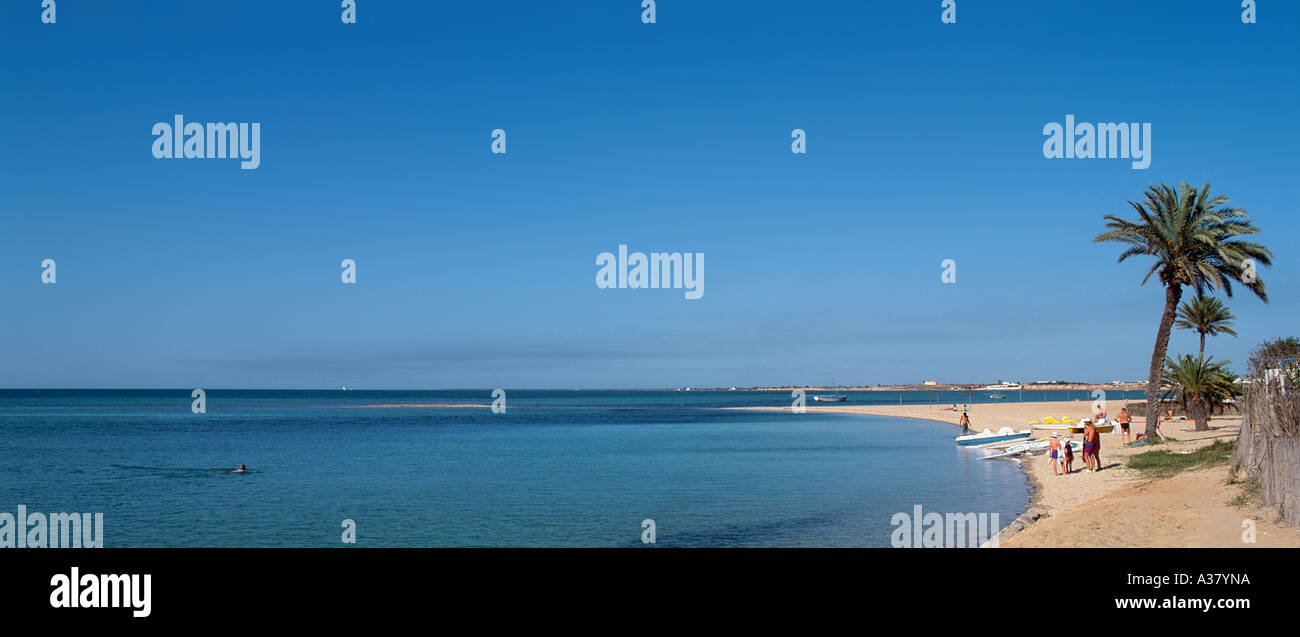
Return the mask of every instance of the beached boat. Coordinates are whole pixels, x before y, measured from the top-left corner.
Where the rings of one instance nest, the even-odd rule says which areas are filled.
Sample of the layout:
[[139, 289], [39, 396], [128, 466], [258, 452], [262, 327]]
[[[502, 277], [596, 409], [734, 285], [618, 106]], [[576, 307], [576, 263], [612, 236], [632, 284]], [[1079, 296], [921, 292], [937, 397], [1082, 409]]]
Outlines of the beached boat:
[[1079, 421], [1066, 417], [1059, 419], [1050, 416], [1044, 418], [1040, 421], [1030, 421], [1028, 424], [1034, 429], [1057, 430], [1066, 430], [1073, 426], [1080, 425]]
[[[1075, 421], [1067, 417], [1059, 420], [1049, 417], [1039, 421], [1032, 421], [1028, 424], [1032, 429], [1065, 431], [1071, 433], [1082, 433], [1086, 425], [1080, 421]], [[1112, 432], [1117, 423], [1111, 420], [1107, 420], [1096, 426], [1098, 431], [1104, 433]]]
[[989, 446], [1028, 439], [1031, 434], [1031, 430], [1016, 431], [1009, 427], [1004, 427], [995, 432], [987, 428], [980, 433], [955, 437], [956, 445], [974, 447]]
[[[1035, 455], [1044, 453], [1049, 449], [1050, 443], [1050, 439], [1043, 438], [1015, 444], [1009, 446], [1001, 450], [997, 453], [985, 456], [981, 459], [986, 459], [1006, 457], [1013, 457], [1025, 455]], [[1082, 442], [1077, 440], [1072, 440], [1068, 442], [1075, 451], [1081, 451], [1082, 446]]]
[[[1101, 433], [1111, 433], [1116, 425], [1113, 421], [1108, 421], [1103, 424], [1100, 424], [1095, 427]], [[1082, 424], [1078, 424], [1068, 428], [1069, 433], [1082, 433], [1086, 426]]]

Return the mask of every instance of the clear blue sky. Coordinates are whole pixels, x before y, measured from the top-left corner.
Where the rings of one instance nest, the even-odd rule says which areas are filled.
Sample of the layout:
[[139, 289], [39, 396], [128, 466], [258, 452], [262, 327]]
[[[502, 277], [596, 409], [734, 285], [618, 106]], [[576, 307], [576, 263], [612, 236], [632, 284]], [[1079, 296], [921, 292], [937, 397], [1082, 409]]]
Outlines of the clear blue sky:
[[[638, 387], [819, 383], [1143, 378], [1163, 299], [1159, 286], [1138, 287], [1145, 263], [1114, 264], [1120, 247], [1091, 243], [1106, 213], [1124, 214], [1150, 183], [1205, 180], [1250, 212], [1278, 259], [1264, 274], [1273, 302], [1242, 296], [1230, 301], [1242, 337], [1211, 339], [1209, 352], [1240, 363], [1261, 339], [1296, 334], [1298, 278], [1292, 255], [1300, 227], [1295, 201], [1300, 8], [1293, 1], [1259, 0], [1258, 24], [1242, 24], [1237, 0], [1187, 2], [959, 0], [957, 25], [941, 24], [939, 1], [785, 3], [663, 0], [654, 25], [641, 24], [639, 0], [438, 3], [359, 0], [358, 24], [343, 25], [337, 0], [184, 2], [58, 0], [57, 25], [41, 25], [39, 0], [8, 0], [0, 12], [0, 387]], [[261, 167], [245, 172], [232, 160], [157, 160], [151, 155], [152, 125], [181, 112], [190, 121], [261, 122]], [[1153, 123], [1153, 163], [1139, 171], [1123, 160], [1044, 160], [1042, 126], [1066, 117]], [[635, 250], [704, 252], [705, 296], [687, 301], [679, 290], [600, 290], [595, 285], [595, 256], [622, 243]], [[491, 130], [507, 130], [508, 155], [490, 154]], [[358, 284], [341, 284], [339, 262], [357, 260]], [[789, 152], [794, 128], [808, 131], [808, 155]], [[940, 262], [958, 263], [958, 284], [942, 285]], [[42, 285], [40, 263], [57, 261], [57, 284]], [[1176, 334], [1172, 351], [1195, 350], [1195, 335]]]

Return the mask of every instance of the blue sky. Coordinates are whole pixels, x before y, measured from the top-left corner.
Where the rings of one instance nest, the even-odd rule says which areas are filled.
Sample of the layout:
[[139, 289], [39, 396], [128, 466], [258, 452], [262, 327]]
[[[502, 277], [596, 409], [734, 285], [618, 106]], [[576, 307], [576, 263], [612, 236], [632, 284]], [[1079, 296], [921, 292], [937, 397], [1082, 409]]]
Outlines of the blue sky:
[[[1209, 352], [1241, 363], [1259, 340], [1296, 333], [1295, 204], [1300, 6], [1261, 0], [1257, 24], [1242, 24], [1236, 0], [1187, 2], [958, 0], [958, 24], [941, 24], [939, 1], [763, 3], [662, 1], [654, 25], [641, 24], [639, 1], [431, 3], [359, 0], [357, 25], [342, 25], [338, 1], [224, 2], [59, 1], [56, 25], [41, 24], [39, 0], [0, 5], [0, 387], [638, 387], [942, 381], [1061, 378], [1103, 381], [1144, 377], [1163, 299], [1159, 286], [1138, 287], [1144, 262], [1115, 263], [1119, 247], [1092, 243], [1106, 213], [1124, 214], [1150, 183], [1207, 182], [1251, 213], [1277, 260], [1263, 275], [1273, 300], [1230, 299], [1241, 336], [1211, 339]], [[190, 121], [261, 122], [261, 166], [245, 172], [235, 160], [160, 160], [151, 156], [152, 125], [181, 113]], [[705, 253], [705, 296], [687, 301], [680, 290], [597, 289], [595, 256], [623, 244], [631, 250]], [[1071, 113], [1080, 121], [1151, 122], [1153, 163], [1135, 171], [1126, 160], [1046, 160], [1042, 127]], [[807, 155], [789, 152], [794, 128], [808, 131]], [[507, 131], [508, 154], [492, 155], [490, 131]], [[358, 262], [356, 285], [339, 281], [344, 257]], [[941, 284], [941, 261], [957, 260], [957, 284]], [[1195, 334], [1176, 333], [1171, 351], [1194, 351]], [[57, 284], [40, 283], [44, 258], [57, 261]]]

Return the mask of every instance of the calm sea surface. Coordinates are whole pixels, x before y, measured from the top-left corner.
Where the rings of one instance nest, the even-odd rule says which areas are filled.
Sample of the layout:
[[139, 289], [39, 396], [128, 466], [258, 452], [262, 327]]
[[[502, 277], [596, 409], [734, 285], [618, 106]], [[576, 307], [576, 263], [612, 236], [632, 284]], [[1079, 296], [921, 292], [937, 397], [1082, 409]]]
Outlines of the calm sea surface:
[[[189, 390], [0, 390], [0, 511], [104, 512], [104, 546], [266, 547], [341, 546], [342, 520], [355, 520], [358, 546], [640, 546], [643, 519], [655, 520], [657, 546], [887, 546], [894, 512], [910, 512], [915, 504], [936, 512], [997, 512], [1004, 525], [1022, 512], [1029, 498], [1028, 484], [1013, 462], [977, 460], [982, 453], [954, 448], [952, 425], [882, 417], [773, 413], [721, 409], [734, 406], [788, 406], [791, 398], [780, 392], [510, 391], [505, 415], [482, 408], [355, 408], [364, 405], [403, 403], [491, 403], [490, 391], [207, 391], [207, 414], [192, 414]], [[904, 402], [961, 402], [957, 392], [902, 394]], [[850, 402], [897, 402], [899, 393], [852, 392]], [[223, 473], [242, 463], [253, 471], [243, 475]], [[1071, 399], [1090, 400], [1089, 392], [1075, 391]], [[1026, 393], [1025, 400], [1043, 400], [1043, 392]], [[1066, 392], [1048, 392], [1047, 399], [1066, 399]]]

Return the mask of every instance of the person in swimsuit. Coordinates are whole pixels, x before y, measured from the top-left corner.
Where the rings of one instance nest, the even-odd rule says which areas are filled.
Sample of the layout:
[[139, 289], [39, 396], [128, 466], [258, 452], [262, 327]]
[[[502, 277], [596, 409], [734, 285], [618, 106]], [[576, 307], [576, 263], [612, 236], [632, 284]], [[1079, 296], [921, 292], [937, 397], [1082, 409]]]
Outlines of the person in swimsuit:
[[968, 435], [970, 431], [969, 426], [969, 419], [967, 413], [963, 412], [960, 418], [959, 423], [962, 427], [962, 435]]
[[246, 466], [243, 464], [241, 464], [238, 469], [235, 470], [231, 473], [239, 473], [246, 472], [247, 470]]
[[1059, 466], [1059, 461], [1060, 443], [1058, 434], [1053, 431], [1049, 444], [1049, 458], [1054, 474], [1059, 476], [1060, 474], [1058, 470]]
[[1085, 426], [1083, 436], [1083, 456], [1087, 467], [1086, 472], [1093, 472], [1095, 467], [1095, 448], [1094, 437], [1096, 434], [1096, 429], [1091, 421], [1085, 419]]
[[1126, 407], [1121, 409], [1118, 418], [1122, 432], [1122, 440], [1124, 444], [1129, 444], [1130, 427], [1131, 419]]
[[1094, 467], [1094, 471], [1098, 471], [1102, 470], [1102, 465], [1100, 459], [1101, 439], [1100, 432], [1094, 425], [1092, 433], [1093, 449], [1092, 451]]
[[1064, 469], [1064, 472], [1067, 476], [1072, 470], [1072, 463], [1074, 457], [1071, 442], [1071, 438], [1068, 434], [1061, 443]]

